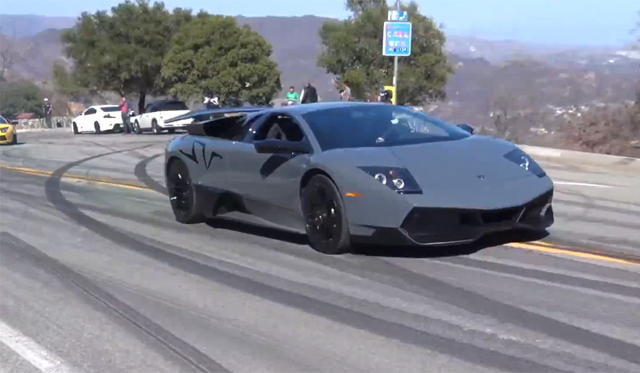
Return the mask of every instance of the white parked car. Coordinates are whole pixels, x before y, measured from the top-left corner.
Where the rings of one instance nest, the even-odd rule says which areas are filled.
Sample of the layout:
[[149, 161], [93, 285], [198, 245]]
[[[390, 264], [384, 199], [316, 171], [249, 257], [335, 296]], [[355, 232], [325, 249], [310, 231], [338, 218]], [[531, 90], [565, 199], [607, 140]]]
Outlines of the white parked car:
[[88, 108], [81, 114], [73, 119], [73, 125], [72, 123], [73, 133], [77, 134], [85, 132], [93, 132], [99, 134], [106, 131], [121, 131], [123, 122], [120, 109], [118, 105], [96, 105]]
[[167, 130], [170, 133], [174, 133], [176, 129], [182, 128], [193, 122], [192, 118], [187, 119], [170, 123], [165, 123], [166, 120], [188, 113], [190, 111], [188, 107], [183, 101], [171, 100], [165, 100], [148, 104], [145, 108], [144, 112], [130, 119], [137, 134], [148, 131], [155, 133], [160, 133]]

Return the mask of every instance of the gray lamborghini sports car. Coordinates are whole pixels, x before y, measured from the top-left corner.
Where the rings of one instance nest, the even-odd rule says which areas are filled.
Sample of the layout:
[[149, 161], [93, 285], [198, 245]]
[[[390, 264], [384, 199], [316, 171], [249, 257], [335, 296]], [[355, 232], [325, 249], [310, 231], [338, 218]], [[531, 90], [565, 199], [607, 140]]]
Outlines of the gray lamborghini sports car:
[[406, 107], [374, 103], [336, 102], [282, 107], [270, 107], [200, 110], [170, 119], [174, 121], [195, 118], [187, 133], [172, 140], [166, 149], [165, 178], [172, 208], [178, 222], [190, 224], [232, 212], [249, 214], [281, 227], [306, 232], [311, 246], [320, 252], [334, 254], [348, 251], [352, 243], [396, 245], [446, 245], [472, 242], [486, 234], [519, 228], [543, 230], [552, 225], [554, 220], [552, 206], [553, 182], [535, 161], [512, 143], [503, 140], [474, 135], [469, 125], [452, 125]]

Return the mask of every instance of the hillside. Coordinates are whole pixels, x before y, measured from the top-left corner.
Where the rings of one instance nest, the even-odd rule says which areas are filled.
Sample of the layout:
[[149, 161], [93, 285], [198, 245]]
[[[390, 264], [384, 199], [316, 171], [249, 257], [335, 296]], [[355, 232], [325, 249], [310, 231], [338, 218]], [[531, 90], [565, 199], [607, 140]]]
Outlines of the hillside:
[[[447, 89], [448, 97], [452, 103], [463, 108], [462, 116], [478, 120], [498, 106], [508, 106], [510, 110], [521, 110], [553, 106], [563, 107], [595, 102], [617, 102], [633, 98], [638, 88], [639, 62], [632, 54], [619, 53], [615, 48], [606, 49], [578, 49], [570, 50], [532, 45], [511, 41], [492, 41], [450, 35], [446, 46], [452, 62], [456, 67], [456, 72], [450, 79]], [[286, 89], [290, 84], [300, 88], [303, 83], [310, 80], [314, 83], [323, 99], [329, 100], [337, 98], [331, 77], [315, 64], [321, 49], [318, 32], [323, 23], [331, 19], [312, 16], [298, 17], [237, 17], [239, 24], [247, 24], [266, 38], [273, 46], [273, 57], [278, 63], [282, 72], [281, 82]], [[14, 16], [0, 15], [0, 23], [13, 27], [21, 38], [12, 40], [17, 62], [7, 75], [9, 79], [25, 79], [33, 81], [45, 81], [50, 79], [52, 66], [55, 61], [65, 61], [59, 41], [60, 28], [74, 25], [75, 18], [54, 18], [34, 16]], [[3, 45], [8, 42], [6, 37], [1, 36]]]

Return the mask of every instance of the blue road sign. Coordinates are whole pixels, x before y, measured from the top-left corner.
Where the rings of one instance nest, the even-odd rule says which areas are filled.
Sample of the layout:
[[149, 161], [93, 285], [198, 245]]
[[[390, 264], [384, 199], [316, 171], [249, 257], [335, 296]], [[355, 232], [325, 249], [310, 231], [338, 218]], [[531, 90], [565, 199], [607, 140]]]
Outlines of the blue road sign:
[[384, 56], [392, 56], [403, 57], [411, 55], [412, 25], [410, 22], [384, 22], [383, 53]]
[[408, 20], [408, 12], [406, 11], [405, 11], [392, 10], [388, 11], [388, 21], [394, 21], [407, 22]]

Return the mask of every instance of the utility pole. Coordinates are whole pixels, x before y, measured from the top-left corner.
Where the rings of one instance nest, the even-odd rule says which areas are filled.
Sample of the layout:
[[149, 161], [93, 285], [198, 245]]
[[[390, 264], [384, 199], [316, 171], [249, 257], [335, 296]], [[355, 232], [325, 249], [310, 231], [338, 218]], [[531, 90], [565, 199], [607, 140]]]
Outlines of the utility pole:
[[[397, 87], [398, 67], [398, 56], [394, 56], [394, 64], [393, 81], [394, 93], [393, 102], [397, 103], [397, 95], [398, 91]], [[396, 0], [396, 10], [400, 11], [400, 0]]]

